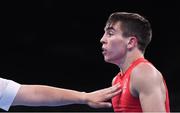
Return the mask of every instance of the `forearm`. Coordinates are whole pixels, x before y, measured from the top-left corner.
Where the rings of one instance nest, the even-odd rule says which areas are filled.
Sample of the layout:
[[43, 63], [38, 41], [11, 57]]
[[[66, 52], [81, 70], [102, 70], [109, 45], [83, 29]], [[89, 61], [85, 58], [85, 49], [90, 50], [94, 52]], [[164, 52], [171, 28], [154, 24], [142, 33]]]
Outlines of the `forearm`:
[[46, 86], [38, 86], [42, 88], [38, 88], [41, 90], [37, 90], [37, 94], [43, 99], [39, 100], [42, 101], [48, 105], [56, 106], [57, 104], [57, 106], [61, 105], [76, 104], [83, 104], [84, 102], [84, 93], [82, 92], [75, 91], [73, 90], [58, 88]]
[[19, 105], [36, 106], [58, 106], [72, 104], [84, 104], [85, 102], [84, 93], [85, 95], [85, 93], [72, 90], [65, 89], [52, 87], [48, 86], [36, 85], [22, 85], [22, 86], [19, 91], [16, 97], [14, 103], [13, 101], [13, 105]]
[[120, 85], [118, 84], [111, 87], [95, 91], [88, 93], [81, 92], [73, 90], [59, 88], [47, 86], [37, 85], [22, 85], [19, 90], [16, 96], [12, 105], [16, 105], [33, 106], [59, 106], [73, 104], [86, 104], [90, 106], [91, 107], [96, 108], [111, 107], [111, 103], [107, 102], [104, 101], [106, 101], [113, 97], [121, 92], [121, 90], [119, 90]]

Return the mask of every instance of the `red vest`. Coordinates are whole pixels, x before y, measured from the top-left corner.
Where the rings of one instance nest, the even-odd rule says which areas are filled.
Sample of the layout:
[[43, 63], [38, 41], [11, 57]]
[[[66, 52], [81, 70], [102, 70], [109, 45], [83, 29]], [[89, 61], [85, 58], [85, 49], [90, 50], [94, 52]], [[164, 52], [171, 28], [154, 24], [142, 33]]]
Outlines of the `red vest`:
[[[119, 73], [117, 74], [113, 83], [113, 85], [114, 85], [119, 82], [120, 82], [121, 86], [121, 88], [123, 88], [124, 89], [121, 94], [114, 97], [112, 99], [113, 108], [115, 112], [142, 112], [142, 110], [139, 98], [135, 97], [131, 95], [129, 87], [130, 83], [129, 84], [130, 78], [130, 76], [132, 71], [136, 66], [142, 62], [151, 63], [149, 62], [145, 59], [144, 58], [140, 58], [136, 60], [132, 63], [132, 64], [127, 70], [124, 74], [124, 75], [121, 76], [121, 73]], [[165, 107], [167, 112], [170, 112], [169, 101], [168, 91], [165, 81], [164, 82], [166, 89], [166, 96]]]

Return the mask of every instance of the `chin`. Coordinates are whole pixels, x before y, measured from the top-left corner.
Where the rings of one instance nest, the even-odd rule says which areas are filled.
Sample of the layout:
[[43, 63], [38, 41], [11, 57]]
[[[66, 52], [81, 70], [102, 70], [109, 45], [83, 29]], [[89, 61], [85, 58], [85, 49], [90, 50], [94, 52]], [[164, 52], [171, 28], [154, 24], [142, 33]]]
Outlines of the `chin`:
[[108, 60], [106, 59], [103, 60], [106, 62], [108, 62]]
[[105, 57], [104, 56], [104, 61], [108, 63], [115, 64], [116, 64], [113, 59], [112, 59]]
[[111, 60], [107, 58], [104, 58], [105, 62], [111, 63]]

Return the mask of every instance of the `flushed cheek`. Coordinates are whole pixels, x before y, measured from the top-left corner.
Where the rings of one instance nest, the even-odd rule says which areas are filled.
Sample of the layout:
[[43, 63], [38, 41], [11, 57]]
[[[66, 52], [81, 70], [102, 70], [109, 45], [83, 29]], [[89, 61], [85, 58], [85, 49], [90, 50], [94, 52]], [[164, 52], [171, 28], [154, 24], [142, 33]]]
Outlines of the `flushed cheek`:
[[125, 54], [126, 49], [126, 45], [123, 43], [115, 43], [111, 45], [112, 47], [111, 46], [111, 51], [115, 57], [116, 56], [117, 56]]
[[110, 46], [111, 50], [114, 52], [116, 52], [120, 47], [120, 45], [116, 43], [112, 43]]
[[107, 51], [106, 52], [108, 53], [105, 53], [109, 56], [114, 54], [118, 52], [121, 46], [121, 42], [116, 40], [112, 40], [107, 42], [110, 42], [108, 43], [107, 43], [106, 47]]
[[112, 46], [112, 45], [108, 47], [106, 53], [105, 51], [105, 56], [108, 58], [110, 58], [117, 54], [118, 48], [114, 46]]

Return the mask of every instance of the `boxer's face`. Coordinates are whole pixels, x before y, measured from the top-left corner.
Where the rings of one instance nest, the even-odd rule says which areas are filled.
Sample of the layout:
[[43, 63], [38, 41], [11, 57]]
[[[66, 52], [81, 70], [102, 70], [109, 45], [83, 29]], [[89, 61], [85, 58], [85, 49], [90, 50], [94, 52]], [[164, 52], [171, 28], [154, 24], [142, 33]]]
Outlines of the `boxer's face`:
[[118, 22], [108, 25], [106, 25], [105, 30], [105, 32], [103, 36], [100, 41], [102, 43], [102, 47], [104, 58], [105, 61], [111, 63], [116, 64], [126, 55], [127, 51], [128, 47], [127, 49], [128, 39], [122, 36], [122, 30], [120, 28], [120, 22]]

